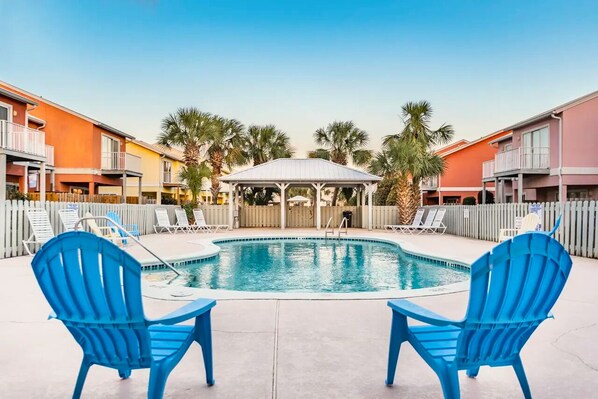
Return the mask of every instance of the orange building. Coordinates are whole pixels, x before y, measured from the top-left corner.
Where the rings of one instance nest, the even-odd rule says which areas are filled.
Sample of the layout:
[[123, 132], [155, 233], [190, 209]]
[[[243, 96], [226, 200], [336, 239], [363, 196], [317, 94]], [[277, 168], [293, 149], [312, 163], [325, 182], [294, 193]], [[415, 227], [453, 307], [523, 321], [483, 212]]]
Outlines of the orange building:
[[[488, 144], [494, 140], [511, 133], [507, 131], [501, 131], [484, 136], [474, 141], [461, 140], [441, 148], [435, 152], [446, 161], [446, 168], [443, 174], [427, 180], [422, 185], [423, 201], [424, 205], [451, 204], [462, 204], [465, 197], [475, 197], [477, 202], [478, 193], [484, 188], [480, 185], [482, 174], [482, 162], [493, 159], [498, 149]], [[494, 187], [485, 187], [489, 191], [494, 191]]]
[[[0, 81], [0, 107], [8, 98], [2, 94], [20, 99], [21, 105], [16, 104], [14, 98], [11, 104], [10, 116], [5, 123], [25, 133], [24, 137], [39, 134], [45, 139], [44, 143], [47, 153], [43, 160], [36, 157], [33, 163], [14, 163], [8, 160], [6, 182], [18, 182], [20, 191], [39, 191], [42, 185], [41, 179], [36, 179], [26, 170], [35, 167], [41, 169], [42, 160], [47, 173], [46, 186], [49, 191], [85, 194], [97, 194], [99, 186], [126, 186], [127, 177], [137, 177], [141, 188], [141, 158], [126, 153], [125, 143], [134, 137], [117, 129], [41, 97]], [[0, 110], [0, 120], [4, 113]]]

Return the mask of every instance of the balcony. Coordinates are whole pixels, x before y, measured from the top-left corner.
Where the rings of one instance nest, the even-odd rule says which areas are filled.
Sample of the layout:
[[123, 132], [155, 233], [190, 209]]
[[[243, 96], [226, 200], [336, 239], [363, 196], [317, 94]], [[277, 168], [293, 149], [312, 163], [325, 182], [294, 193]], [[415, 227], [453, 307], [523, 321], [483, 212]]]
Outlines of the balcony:
[[489, 178], [493, 178], [495, 169], [495, 161], [493, 160], [489, 160], [491, 161], [487, 161], [483, 162], [482, 167], [482, 178], [485, 179]]
[[174, 172], [170, 171], [163, 171], [162, 178], [162, 182], [164, 186], [179, 186], [183, 183], [180, 182], [178, 177]]
[[421, 186], [421, 190], [424, 191], [433, 191], [437, 189], [438, 185], [438, 176], [434, 176], [422, 180]]
[[54, 166], [54, 147], [50, 145], [45, 145], [45, 150], [46, 164], [49, 166]]
[[497, 175], [504, 176], [519, 173], [532, 173], [541, 174], [549, 172], [550, 160], [550, 149], [547, 147], [522, 147], [496, 154], [494, 161], [487, 161], [483, 163], [483, 169], [482, 173], [483, 179], [490, 179]]
[[102, 152], [101, 166], [103, 173], [108, 174], [117, 174], [115, 173], [123, 174], [125, 173], [132, 176], [142, 176], [141, 165], [141, 158], [138, 156], [123, 152]]
[[46, 157], [45, 138], [45, 132], [33, 129], [14, 123], [3, 120], [0, 120], [0, 148], [11, 152], [15, 156], [27, 160], [32, 159], [41, 161]]

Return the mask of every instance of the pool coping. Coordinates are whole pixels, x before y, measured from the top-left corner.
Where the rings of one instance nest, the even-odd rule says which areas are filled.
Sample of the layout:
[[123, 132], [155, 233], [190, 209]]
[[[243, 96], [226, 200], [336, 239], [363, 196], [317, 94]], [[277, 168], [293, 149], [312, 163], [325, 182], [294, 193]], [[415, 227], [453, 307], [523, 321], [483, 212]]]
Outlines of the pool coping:
[[[208, 297], [219, 300], [237, 300], [241, 299], [256, 300], [352, 300], [360, 299], [373, 300], [429, 296], [469, 291], [469, 279], [461, 282], [436, 287], [402, 290], [391, 290], [362, 292], [340, 293], [275, 292], [238, 291], [234, 290], [197, 288], [187, 287], [171, 287], [165, 282], [152, 281], [146, 277], [152, 274], [146, 274], [142, 280], [144, 296], [154, 299], [177, 301], [188, 301], [204, 297]], [[195, 263], [208, 260], [218, 255], [220, 248], [217, 244], [221, 242], [240, 241], [294, 239], [313, 239], [322, 240], [326, 238], [308, 233], [282, 234], [278, 235], [270, 233], [250, 236], [233, 236], [189, 239], [188, 243], [199, 245], [198, 251], [164, 258], [175, 267], [190, 263]], [[379, 242], [397, 245], [410, 256], [445, 263], [445, 267], [456, 267], [469, 269], [470, 263], [462, 259], [440, 257], [435, 254], [431, 254], [417, 246], [394, 237], [359, 236], [341, 237], [340, 240], [352, 241]], [[143, 270], [161, 270], [166, 268], [154, 259], [140, 259]], [[339, 240], [335, 237], [328, 239]]]

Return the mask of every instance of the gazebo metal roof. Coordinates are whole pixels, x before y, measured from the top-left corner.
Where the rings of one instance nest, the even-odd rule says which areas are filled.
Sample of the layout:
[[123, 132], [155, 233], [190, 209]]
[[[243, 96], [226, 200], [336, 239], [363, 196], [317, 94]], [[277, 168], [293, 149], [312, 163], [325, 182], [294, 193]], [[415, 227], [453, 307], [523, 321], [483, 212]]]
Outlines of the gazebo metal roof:
[[338, 185], [361, 185], [365, 183], [376, 183], [382, 179], [372, 174], [349, 167], [337, 164], [330, 161], [316, 158], [302, 159], [280, 158], [254, 167], [224, 176], [219, 179], [224, 182], [246, 185], [274, 185], [277, 183], [289, 183], [292, 185], [318, 183], [327, 183], [327, 186]]

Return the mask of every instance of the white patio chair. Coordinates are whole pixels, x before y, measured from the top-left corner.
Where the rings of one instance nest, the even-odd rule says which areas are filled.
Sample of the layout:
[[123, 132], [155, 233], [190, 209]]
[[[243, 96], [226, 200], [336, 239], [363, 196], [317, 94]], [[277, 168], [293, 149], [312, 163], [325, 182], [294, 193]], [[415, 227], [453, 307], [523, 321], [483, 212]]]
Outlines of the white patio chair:
[[196, 226], [206, 232], [217, 232], [221, 229], [226, 230], [230, 229], [228, 225], [220, 224], [211, 225], [207, 224], [203, 211], [200, 209], [194, 209], [193, 212], [195, 220], [195, 226]]
[[438, 209], [435, 216], [431, 226], [420, 229], [420, 233], [426, 232], [427, 233], [438, 234], [443, 235], [446, 230], [447, 226], [443, 224], [443, 219], [446, 213], [446, 209], [440, 208], [442, 209]]
[[26, 211], [27, 217], [31, 226], [32, 232], [29, 238], [22, 241], [24, 248], [29, 255], [34, 255], [28, 245], [42, 244], [42, 245], [51, 239], [55, 237], [47, 211], [45, 209], [35, 208], [31, 208]]
[[424, 213], [425, 213], [425, 209], [423, 208], [419, 208], [416, 213], [413, 220], [411, 225], [395, 225], [387, 224], [389, 225], [384, 225], [384, 229], [388, 231], [389, 230], [393, 231], [394, 232], [402, 232], [406, 228], [417, 227], [421, 225]]
[[530, 213], [521, 220], [521, 224], [519, 228], [507, 229], [500, 229], [499, 234], [499, 242], [501, 242], [512, 238], [517, 235], [536, 230], [541, 221], [539, 216], [534, 213]]
[[432, 227], [437, 211], [438, 210], [434, 208], [429, 210], [425, 220], [423, 224], [418, 226], [404, 226], [401, 232], [412, 234], [415, 233], [421, 234], [420, 233]]
[[57, 211], [64, 228], [64, 232], [74, 231], [75, 225], [79, 219], [78, 211], [75, 209], [61, 209]]
[[199, 228], [195, 226], [190, 224], [185, 210], [181, 208], [176, 208], [175, 210], [175, 214], [177, 222], [176, 226], [177, 225], [181, 231], [190, 232], [196, 232]]
[[153, 226], [156, 233], [161, 233], [167, 231], [172, 234], [176, 232], [181, 229], [179, 225], [171, 225], [167, 210], [164, 208], [155, 208], [155, 212], [158, 224]]
[[[124, 245], [126, 241], [127, 237], [121, 237], [118, 231], [114, 227], [106, 226], [99, 226], [94, 219], [87, 219], [86, 222], [92, 233], [99, 237], [104, 238], [118, 245]], [[85, 213], [85, 217], [91, 218], [95, 217], [89, 212]]]

